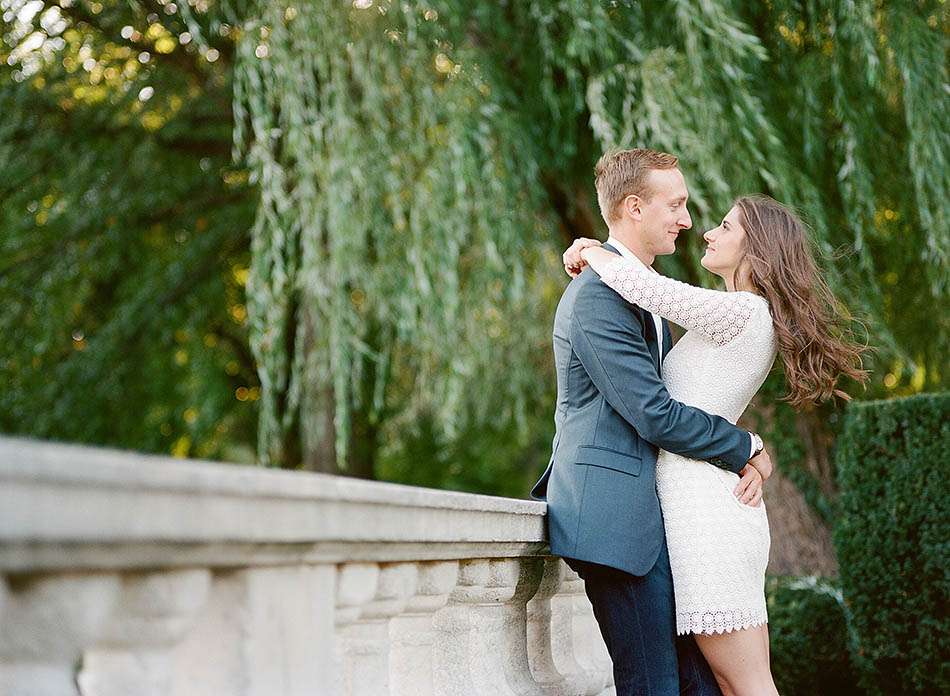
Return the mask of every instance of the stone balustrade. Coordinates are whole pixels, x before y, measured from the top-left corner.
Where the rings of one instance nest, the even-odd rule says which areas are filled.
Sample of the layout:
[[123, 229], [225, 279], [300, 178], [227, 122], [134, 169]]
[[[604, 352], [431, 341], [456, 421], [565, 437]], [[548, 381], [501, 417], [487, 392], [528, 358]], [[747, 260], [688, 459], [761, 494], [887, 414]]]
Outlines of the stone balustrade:
[[192, 461], [0, 437], [0, 693], [4, 696], [415, 696], [612, 695], [610, 664], [580, 580], [564, 563], [546, 553], [542, 503], [426, 489], [315, 474]]

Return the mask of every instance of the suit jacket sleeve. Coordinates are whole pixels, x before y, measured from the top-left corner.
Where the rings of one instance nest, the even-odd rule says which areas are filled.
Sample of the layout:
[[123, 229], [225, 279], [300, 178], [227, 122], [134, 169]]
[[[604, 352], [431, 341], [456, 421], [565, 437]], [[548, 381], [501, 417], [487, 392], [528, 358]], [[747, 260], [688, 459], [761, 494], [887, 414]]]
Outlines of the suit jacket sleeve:
[[571, 341], [575, 353], [596, 387], [615, 410], [636, 429], [643, 438], [657, 446], [680, 455], [708, 461], [715, 466], [738, 473], [749, 462], [749, 435], [726, 420], [673, 400], [660, 379], [645, 340], [641, 318], [633, 308], [601, 282], [591, 282], [580, 290], [576, 299], [571, 325]]

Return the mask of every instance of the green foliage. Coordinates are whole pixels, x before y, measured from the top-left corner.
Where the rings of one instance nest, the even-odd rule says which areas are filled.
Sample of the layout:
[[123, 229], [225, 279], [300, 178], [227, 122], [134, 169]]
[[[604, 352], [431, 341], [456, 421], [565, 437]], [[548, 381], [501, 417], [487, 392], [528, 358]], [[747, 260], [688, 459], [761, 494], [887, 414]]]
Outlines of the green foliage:
[[[563, 283], [558, 252], [574, 236], [603, 236], [592, 188], [592, 165], [606, 146], [651, 146], [676, 152], [688, 177], [696, 229], [717, 223], [736, 194], [761, 190], [799, 208], [813, 227], [833, 288], [864, 318], [877, 353], [872, 397], [945, 387], [950, 315], [947, 308], [948, 117], [945, 10], [940, 2], [635, 2], [590, 0], [499, 2], [171, 0], [0, 0], [3, 16], [0, 77], [0, 170], [16, 174], [0, 184], [0, 289], [15, 305], [0, 317], [1, 428], [32, 435], [225, 457], [229, 447], [256, 449], [260, 463], [328, 468], [327, 458], [351, 473], [412, 479], [420, 457], [442, 462], [446, 452], [467, 462], [458, 474], [436, 466], [425, 481], [505, 492], [520, 470], [540, 471], [552, 432], [550, 319]], [[685, 280], [707, 284], [697, 234], [660, 267]], [[802, 469], [795, 474], [814, 504], [830, 517], [828, 494]], [[793, 420], [782, 415], [775, 432], [794, 448]]]
[[[567, 195], [578, 208], [590, 200], [590, 166], [604, 146], [645, 144], [679, 153], [689, 177], [698, 221], [705, 226], [721, 215], [737, 192], [763, 190], [799, 207], [814, 227], [818, 249], [828, 258], [829, 281], [865, 318], [886, 359], [910, 366], [911, 379], [939, 382], [935, 346], [897, 340], [890, 325], [904, 321], [887, 285], [905, 272], [914, 290], [946, 303], [947, 238], [928, 224], [946, 220], [946, 179], [921, 174], [922, 141], [946, 156], [945, 111], [920, 102], [919, 85], [947, 79], [940, 59], [943, 43], [929, 23], [938, 6], [843, 7], [838, 3], [779, 3], [740, 9], [729, 2], [648, 4], [584, 2], [463, 3], [380, 2], [361, 9], [328, 2], [292, 10], [269, 2], [249, 6], [236, 65], [237, 140], [260, 178], [263, 196], [255, 232], [255, 262], [251, 296], [252, 340], [265, 388], [260, 437], [262, 459], [279, 462], [285, 433], [305, 407], [305, 390], [333, 388], [338, 455], [343, 455], [351, 412], [367, 409], [388, 434], [430, 413], [451, 439], [468, 411], [485, 415], [489, 429], [532, 408], [540, 375], [529, 372], [527, 348], [543, 345], [544, 308], [529, 306], [524, 277], [537, 267], [546, 241], [523, 247], [524, 230], [534, 230], [547, 200], [576, 234], [576, 210], [557, 202]], [[894, 240], [906, 225], [918, 238], [895, 253]], [[494, 336], [484, 324], [492, 309], [503, 319]], [[900, 182], [917, 182], [914, 196], [894, 196]], [[875, 159], [870, 154], [884, 141], [896, 157]], [[909, 77], [909, 65], [925, 67], [938, 77]], [[848, 264], [830, 262], [839, 247], [852, 256]], [[911, 274], [924, 252], [933, 269]], [[906, 32], [928, 34], [911, 48]], [[372, 362], [373, 388], [360, 388]], [[498, 185], [485, 186], [489, 163]], [[917, 115], [923, 108], [933, 120], [926, 127]], [[501, 358], [506, 363], [505, 380], [494, 368]], [[373, 403], [359, 403], [362, 392], [373, 394]], [[695, 263], [696, 245], [683, 256]], [[418, 379], [398, 380], [403, 369]], [[406, 419], [391, 416], [395, 404]]]
[[841, 568], [842, 589], [852, 615], [852, 626], [858, 638], [854, 657], [866, 689], [873, 694], [947, 693], [950, 687], [950, 480], [947, 476], [947, 453], [950, 449], [950, 392], [889, 401], [857, 404], [848, 409], [844, 430], [838, 441], [837, 460], [841, 493], [840, 512], [834, 535]]
[[416, 429], [393, 447], [385, 448], [380, 455], [377, 472], [380, 479], [404, 484], [521, 498], [529, 490], [539, 475], [537, 464], [551, 455], [549, 413], [528, 415], [527, 427], [528, 437], [524, 438], [514, 424], [498, 427], [489, 427], [476, 423], [469, 424], [456, 438], [447, 439], [432, 417], [424, 417]]
[[850, 638], [845, 607], [840, 590], [832, 581], [813, 577], [795, 578], [770, 577], [767, 581], [766, 592], [769, 621], [771, 667], [778, 691], [785, 696], [857, 696], [863, 693], [857, 686], [857, 675], [849, 657]]
[[[37, 9], [16, 1], [4, 3], [5, 38], [12, 51], [0, 50], [0, 169], [7, 174], [0, 185], [0, 292], [6, 300], [0, 319], [0, 381], [0, 429], [37, 436], [199, 456], [246, 460], [254, 445], [256, 375], [243, 324], [244, 296], [242, 273], [249, 265], [249, 228], [256, 202], [245, 172], [231, 164], [230, 74], [208, 62], [187, 39], [181, 17], [155, 13], [151, 3], [117, 2], [102, 8], [80, 2]], [[20, 49], [39, 30], [48, 42], [31, 53]], [[228, 51], [225, 39], [217, 44], [223, 56]]]
[[[387, 410], [387, 398], [400, 406], [394, 425], [415, 421], [424, 410], [436, 414], [445, 433], [455, 433], [465, 411], [473, 411], [485, 423], [523, 413], [526, 388], [533, 380], [530, 354], [544, 337], [544, 318], [530, 274], [543, 247], [529, 243], [539, 206], [534, 187], [539, 168], [527, 155], [523, 134], [506, 122], [476, 68], [463, 73], [459, 64], [475, 58], [464, 50], [449, 52], [445, 28], [409, 4], [393, 4], [385, 14], [361, 12], [330, 1], [305, 4], [291, 12], [279, 4], [264, 3], [261, 16], [247, 21], [237, 47], [235, 140], [245, 150], [261, 189], [261, 203], [253, 230], [253, 261], [249, 286], [250, 338], [263, 385], [259, 447], [262, 462], [283, 462], [284, 437], [309, 395], [333, 387], [338, 457], [345, 458], [353, 408], [376, 414]], [[362, 401], [363, 381], [369, 379], [369, 401]], [[465, 389], [478, 376], [479, 389]], [[493, 369], [503, 359], [509, 369]]]

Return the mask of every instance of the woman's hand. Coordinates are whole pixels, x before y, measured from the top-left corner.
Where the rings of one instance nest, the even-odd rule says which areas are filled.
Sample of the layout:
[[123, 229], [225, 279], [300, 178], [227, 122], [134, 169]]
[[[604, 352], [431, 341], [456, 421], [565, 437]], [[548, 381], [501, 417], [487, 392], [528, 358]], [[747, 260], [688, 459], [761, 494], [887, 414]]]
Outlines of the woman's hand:
[[740, 479], [734, 491], [734, 493], [741, 503], [754, 507], [758, 507], [762, 499], [762, 491], [763, 479], [761, 474], [752, 464], [747, 464], [740, 472]]
[[565, 272], [572, 278], [580, 274], [587, 263], [581, 256], [581, 251], [586, 248], [594, 246], [600, 246], [600, 242], [596, 240], [585, 238], [580, 238], [575, 240], [571, 246], [564, 252], [562, 256]]

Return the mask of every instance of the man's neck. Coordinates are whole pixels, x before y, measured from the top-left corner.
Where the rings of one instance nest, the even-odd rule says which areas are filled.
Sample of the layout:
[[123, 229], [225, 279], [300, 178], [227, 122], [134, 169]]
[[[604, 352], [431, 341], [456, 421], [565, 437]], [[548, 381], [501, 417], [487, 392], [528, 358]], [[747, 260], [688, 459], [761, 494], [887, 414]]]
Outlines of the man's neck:
[[638, 235], [632, 234], [628, 231], [615, 229], [608, 227], [609, 236], [620, 243], [643, 263], [650, 268], [655, 260], [655, 255], [644, 249]]

